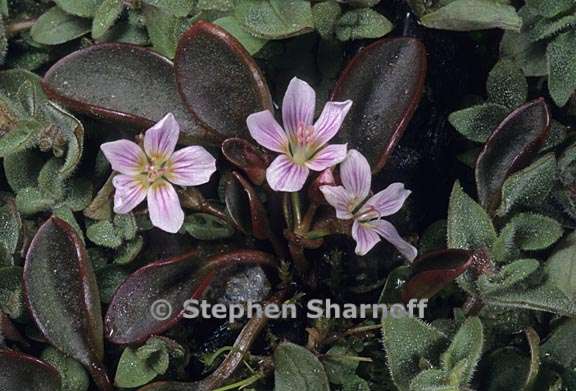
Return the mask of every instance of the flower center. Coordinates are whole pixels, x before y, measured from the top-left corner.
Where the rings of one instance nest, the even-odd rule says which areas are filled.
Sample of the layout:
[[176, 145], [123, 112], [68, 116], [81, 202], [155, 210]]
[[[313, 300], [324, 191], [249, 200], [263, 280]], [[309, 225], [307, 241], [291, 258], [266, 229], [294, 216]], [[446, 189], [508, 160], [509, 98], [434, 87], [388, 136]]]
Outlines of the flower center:
[[360, 209], [355, 215], [355, 219], [362, 223], [367, 222], [378, 219], [382, 217], [380, 213], [375, 207], [371, 206], [367, 206]]
[[297, 164], [301, 165], [308, 161], [313, 155], [315, 151], [313, 146], [314, 138], [314, 127], [311, 125], [299, 124], [298, 128], [297, 128], [293, 138], [290, 143], [290, 149], [293, 161]]
[[145, 168], [145, 175], [149, 186], [153, 184], [160, 179], [164, 178], [169, 172], [169, 168], [166, 162], [157, 162], [151, 161]]

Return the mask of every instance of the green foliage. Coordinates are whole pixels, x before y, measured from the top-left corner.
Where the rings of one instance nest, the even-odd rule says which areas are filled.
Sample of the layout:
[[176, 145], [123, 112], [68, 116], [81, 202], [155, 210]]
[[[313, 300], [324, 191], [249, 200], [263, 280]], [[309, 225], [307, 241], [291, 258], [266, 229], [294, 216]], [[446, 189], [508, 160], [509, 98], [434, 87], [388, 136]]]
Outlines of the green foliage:
[[186, 217], [184, 225], [184, 228], [188, 234], [199, 240], [210, 240], [223, 239], [232, 236], [235, 231], [227, 222], [211, 215], [200, 213], [196, 213]]
[[304, 0], [246, 0], [238, 3], [233, 14], [247, 30], [256, 37], [266, 39], [281, 39], [308, 32], [313, 30], [313, 20], [311, 6], [309, 2]]
[[164, 374], [168, 369], [172, 359], [177, 360], [182, 359], [185, 354], [184, 349], [174, 342], [162, 337], [152, 337], [142, 346], [138, 348], [127, 347], [120, 358], [116, 372], [115, 381], [115, 385], [120, 388], [129, 388], [138, 387], [146, 384], [158, 376]]
[[86, 18], [93, 17], [99, 4], [102, 0], [55, 0], [54, 2], [64, 11], [69, 14], [77, 16]]
[[0, 310], [11, 318], [18, 320], [24, 320], [27, 313], [23, 289], [22, 276], [22, 268], [15, 266], [6, 266], [4, 267], [0, 267]]
[[455, 0], [447, 2], [438, 2], [439, 6], [429, 9], [422, 0], [412, 0], [411, 3], [417, 12], [424, 10], [425, 14], [420, 19], [422, 24], [427, 27], [441, 29], [459, 31], [466, 31], [496, 28], [507, 30], [519, 31], [522, 25], [522, 21], [512, 6], [497, 1], [485, 0]]
[[92, 23], [92, 36], [96, 39], [102, 38], [106, 32], [110, 30], [120, 16], [124, 8], [124, 2], [121, 0], [103, 0], [96, 11]]
[[385, 317], [382, 323], [383, 343], [386, 351], [388, 363], [392, 377], [397, 387], [401, 390], [409, 390], [410, 382], [420, 371], [420, 360], [432, 361], [436, 358], [436, 363], [438, 363], [440, 353], [445, 349], [448, 344], [447, 337], [431, 326], [416, 318], [406, 317], [395, 319], [391, 317]]
[[[115, 215], [113, 221], [105, 220], [92, 223], [88, 228], [86, 232], [88, 239], [99, 246], [115, 249], [119, 248], [125, 241], [131, 241], [135, 238], [137, 230], [136, 220], [132, 214]], [[137, 240], [127, 244], [119, 253], [119, 263], [127, 263], [133, 260], [141, 248], [141, 244]]]
[[547, 154], [529, 166], [508, 177], [503, 186], [501, 204], [497, 212], [498, 216], [502, 216], [514, 209], [537, 209], [547, 199], [553, 188], [557, 180], [557, 173], [556, 160], [553, 154]]
[[470, 140], [482, 143], [486, 141], [492, 132], [506, 116], [509, 111], [506, 107], [496, 103], [485, 103], [457, 111], [450, 114], [449, 119], [450, 123], [457, 131]]
[[246, 49], [251, 55], [258, 53], [264, 46], [268, 41], [267, 39], [258, 38], [251, 35], [248, 31], [244, 29], [238, 20], [232, 16], [216, 19], [214, 23], [225, 29], [229, 33], [235, 37]]
[[478, 249], [491, 246], [496, 239], [496, 231], [490, 218], [481, 206], [466, 194], [459, 183], [455, 183], [452, 192], [450, 199], [448, 214], [447, 232], [448, 238], [448, 248], [473, 249]]
[[392, 23], [384, 16], [373, 10], [365, 8], [367, 9], [359, 9], [346, 12], [338, 21], [335, 28], [336, 35], [340, 41], [346, 41], [367, 38], [379, 38], [389, 33], [393, 27]]
[[32, 38], [39, 43], [47, 45], [57, 45], [62, 44], [80, 37], [90, 32], [90, 20], [78, 17], [67, 13], [57, 7], [53, 8], [41, 16], [34, 25], [31, 31]]
[[61, 391], [87, 391], [89, 387], [90, 383], [89, 377], [86, 371], [79, 362], [69, 357], [52, 347], [49, 347], [41, 353], [41, 359], [51, 365], [58, 370], [62, 381], [62, 387]]
[[304, 391], [327, 391], [330, 389], [327, 375], [325, 370], [320, 361], [310, 351], [303, 347], [289, 342], [284, 342], [277, 347], [274, 353], [275, 381], [275, 391], [289, 391], [297, 389]]

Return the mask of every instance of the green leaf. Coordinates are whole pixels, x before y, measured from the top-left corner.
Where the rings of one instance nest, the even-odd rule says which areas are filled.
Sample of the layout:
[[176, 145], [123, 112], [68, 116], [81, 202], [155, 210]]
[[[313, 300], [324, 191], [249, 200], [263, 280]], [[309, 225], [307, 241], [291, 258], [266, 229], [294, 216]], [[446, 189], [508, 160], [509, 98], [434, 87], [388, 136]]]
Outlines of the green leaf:
[[1, 14], [0, 16], [0, 65], [4, 65], [6, 59], [6, 55], [8, 50], [8, 37], [7, 37], [4, 19]]
[[81, 17], [88, 18], [93, 17], [96, 10], [101, 0], [54, 0], [55, 3], [64, 11], [69, 14]]
[[234, 7], [234, 0], [198, 0], [197, 8], [201, 10], [216, 11], [220, 11], [224, 12], [232, 10]]
[[502, 231], [511, 231], [510, 236], [514, 238], [514, 241], [521, 250], [531, 251], [542, 250], [548, 248], [561, 238], [563, 233], [562, 225], [555, 220], [549, 217], [541, 215], [528, 213], [523, 213], [515, 216], [512, 219], [505, 227]]
[[384, 16], [376, 11], [368, 8], [347, 11], [339, 20], [335, 30], [337, 38], [341, 41], [345, 41], [368, 38], [379, 38], [389, 33], [393, 28], [392, 23]]
[[492, 294], [500, 290], [508, 289], [525, 280], [536, 272], [540, 268], [540, 263], [534, 259], [520, 259], [502, 267], [495, 275], [481, 275], [477, 281], [477, 286], [482, 294]]
[[240, 42], [248, 52], [249, 54], [253, 55], [260, 51], [268, 41], [268, 40], [255, 37], [245, 30], [237, 19], [231, 16], [220, 18], [213, 23], [223, 28]]
[[356, 369], [358, 368], [359, 362], [355, 357], [355, 353], [345, 346], [339, 345], [335, 345], [323, 356], [322, 361], [329, 379], [330, 383], [341, 385], [348, 383], [353, 379], [356, 378]]
[[448, 119], [450, 123], [457, 131], [470, 140], [481, 143], [485, 142], [495, 128], [499, 125], [509, 112], [509, 108], [496, 103], [485, 103], [454, 112], [449, 115]]
[[447, 384], [447, 380], [446, 380], [449, 375], [446, 370], [433, 368], [434, 369], [428, 369], [421, 372], [414, 378], [410, 381], [410, 391], [419, 391], [423, 390], [430, 391], [458, 391], [459, 389], [457, 385], [453, 385]]
[[123, 0], [104, 0], [95, 13], [91, 29], [93, 38], [98, 39], [103, 37], [105, 33], [109, 31], [123, 12], [124, 8], [124, 4]]
[[[574, 317], [576, 314], [576, 305], [573, 299], [568, 298], [556, 285], [556, 282], [549, 275], [541, 285], [524, 289], [522, 285], [505, 290], [499, 290], [493, 293], [483, 295], [482, 299], [485, 303], [500, 306], [527, 309], [539, 311], [544, 311], [561, 315]], [[546, 265], [544, 269], [546, 272]]]
[[144, 0], [144, 3], [161, 9], [166, 12], [170, 13], [175, 16], [180, 17], [185, 17], [193, 12], [196, 0]]
[[423, 16], [420, 21], [425, 27], [458, 31], [485, 30], [484, 29], [500, 28], [506, 30], [519, 31], [522, 25], [522, 19], [516, 14], [516, 10], [512, 6], [488, 0], [455, 0], [442, 7], [435, 11]]
[[18, 209], [22, 214], [27, 215], [32, 215], [36, 213], [50, 209], [51, 207], [55, 205], [56, 201], [48, 195], [40, 191], [39, 189], [30, 187], [32, 188], [26, 188], [18, 192], [16, 199], [16, 204]]
[[[576, 55], [576, 31], [570, 31], [557, 36], [548, 46], [547, 52], [549, 77], [548, 80], [548, 87], [551, 95], [555, 102], [559, 107], [563, 107], [568, 101], [573, 94], [576, 87], [576, 63], [574, 59]], [[574, 22], [576, 24], [576, 16]]]
[[508, 177], [504, 183], [502, 190], [502, 201], [496, 213], [500, 216], [504, 216], [512, 210], [516, 208], [537, 208], [547, 199], [557, 180], [557, 171], [556, 160], [554, 154], [550, 153], [541, 158], [526, 168], [515, 173]]
[[26, 308], [22, 278], [22, 268], [14, 266], [0, 267], [0, 310], [11, 318], [14, 319], [23, 320], [26, 313]]
[[574, 7], [574, 0], [526, 0], [526, 5], [534, 12], [545, 17], [550, 18], [554, 17], [561, 13], [565, 12]]
[[123, 268], [115, 265], [108, 265], [96, 271], [97, 278], [101, 299], [102, 302], [108, 304], [112, 301], [113, 296], [118, 287], [126, 280], [130, 273]]
[[142, 360], [136, 353], [136, 349], [129, 347], [127, 347], [122, 354], [119, 361], [115, 377], [115, 386], [122, 388], [132, 388], [141, 386], [151, 381], [160, 374], [145, 360]]
[[39, 173], [44, 164], [44, 161], [38, 152], [33, 150], [28, 150], [9, 155], [4, 158], [4, 170], [8, 183], [14, 192], [19, 192], [23, 189], [36, 186]]
[[31, 30], [31, 36], [36, 42], [47, 45], [58, 45], [73, 40], [82, 36], [90, 31], [90, 20], [71, 15], [63, 11], [57, 7], [53, 7], [41, 16], [38, 19]]
[[124, 265], [122, 264], [127, 264], [133, 261], [138, 255], [142, 249], [144, 242], [142, 237], [138, 235], [138, 237], [125, 243], [118, 251], [117, 255], [114, 260], [114, 263]]
[[173, 59], [176, 53], [177, 41], [184, 28], [183, 20], [161, 9], [150, 6], [144, 8], [144, 19], [149, 36], [155, 50], [166, 57]]
[[576, 364], [576, 349], [574, 349], [573, 343], [576, 338], [576, 319], [566, 319], [554, 329], [545, 343], [541, 347], [541, 351], [544, 356], [566, 368], [569, 368]]
[[516, 65], [513, 61], [506, 59], [501, 59], [493, 68], [490, 72], [488, 78], [487, 83], [488, 99], [492, 102], [496, 103], [511, 109], [518, 107], [526, 101], [528, 96], [528, 84], [521, 68]]
[[560, 242], [558, 246], [554, 250], [553, 254], [549, 257], [545, 264], [545, 269], [549, 277], [555, 284], [567, 297], [576, 302], [576, 234], [572, 233]]
[[462, 360], [466, 360], [465, 365], [459, 372], [459, 380], [457, 384], [461, 386], [468, 386], [472, 379], [474, 370], [481, 356], [484, 342], [484, 333], [482, 323], [478, 317], [467, 318], [467, 319], [457, 332], [446, 352], [442, 354], [441, 359], [442, 364], [447, 371], [454, 369]]
[[448, 343], [446, 336], [441, 333], [436, 329], [419, 319], [411, 317], [396, 318], [388, 316], [383, 319], [382, 325], [383, 339], [383, 344], [386, 351], [388, 363], [391, 375], [396, 385], [401, 391], [409, 391], [410, 381], [421, 371], [420, 360], [427, 360], [434, 363], [438, 363], [438, 359], [442, 351], [447, 347]]
[[119, 247], [122, 243], [122, 239], [115, 228], [113, 224], [109, 221], [100, 221], [89, 226], [86, 232], [88, 239], [97, 245], [114, 249]]
[[11, 197], [0, 194], [0, 245], [10, 254], [14, 254], [18, 248], [22, 227], [22, 220], [16, 208], [15, 200]]
[[87, 391], [90, 384], [90, 380], [86, 371], [79, 362], [69, 357], [52, 347], [48, 347], [41, 353], [41, 359], [54, 367], [60, 375], [62, 382], [62, 386], [61, 391]]
[[232, 236], [235, 231], [227, 222], [217, 217], [208, 214], [196, 213], [186, 217], [184, 224], [184, 227], [187, 233], [199, 240], [213, 240], [226, 238]]
[[532, 25], [527, 33], [527, 37], [534, 42], [543, 40], [547, 40], [568, 30], [576, 23], [576, 15], [567, 15], [553, 20], [542, 18], [537, 19], [533, 26]]
[[490, 218], [483, 208], [467, 195], [463, 190], [458, 181], [454, 186], [452, 192], [449, 205], [447, 230], [448, 234], [448, 248], [472, 249], [489, 248], [496, 239], [496, 232], [494, 227]]
[[255, 36], [264, 39], [282, 39], [310, 32], [314, 26], [310, 2], [303, 0], [245, 0], [238, 3], [235, 9], [234, 15], [247, 30]]
[[126, 240], [131, 240], [135, 238], [137, 231], [138, 227], [134, 216], [131, 212], [127, 214], [119, 214], [115, 215], [113, 222], [116, 229], [120, 236]]
[[65, 197], [62, 203], [75, 212], [84, 210], [90, 203], [93, 193], [93, 187], [92, 183], [88, 178], [78, 177], [74, 177], [67, 181], [66, 182], [66, 192]]
[[336, 24], [340, 18], [342, 12], [341, 7], [338, 3], [329, 1], [318, 3], [313, 6], [312, 11], [314, 20], [314, 24], [317, 31], [323, 39], [332, 39], [334, 35]]
[[44, 125], [33, 119], [20, 121], [16, 127], [0, 138], [0, 158], [15, 153], [31, 148], [36, 144], [38, 134], [43, 129]]
[[522, 34], [510, 31], [506, 31], [500, 43], [500, 49], [502, 57], [511, 58], [520, 66], [527, 77], [544, 76], [548, 74], [546, 52], [547, 44], [543, 42], [532, 42], [528, 39], [527, 34]]
[[303, 347], [289, 342], [284, 342], [279, 345], [274, 352], [275, 382], [274, 391], [291, 391], [295, 390], [308, 391], [329, 391], [330, 389], [327, 375], [321, 363], [310, 351]]

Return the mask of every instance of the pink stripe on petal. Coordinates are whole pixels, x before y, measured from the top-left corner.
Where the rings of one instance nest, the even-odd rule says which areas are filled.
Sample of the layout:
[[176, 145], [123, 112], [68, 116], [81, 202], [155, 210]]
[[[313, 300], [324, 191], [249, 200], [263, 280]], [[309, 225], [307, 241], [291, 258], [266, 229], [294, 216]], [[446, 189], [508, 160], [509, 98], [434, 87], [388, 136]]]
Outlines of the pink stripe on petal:
[[173, 186], [169, 183], [165, 181], [155, 183], [149, 190], [147, 197], [148, 206], [150, 218], [153, 225], [169, 233], [176, 233], [182, 226], [184, 219], [184, 213], [181, 207], [178, 196]]
[[383, 220], [378, 220], [370, 223], [374, 230], [386, 240], [396, 247], [400, 253], [410, 261], [413, 261], [417, 256], [417, 249], [401, 237], [396, 229], [390, 222]]
[[411, 193], [411, 191], [406, 189], [403, 183], [393, 183], [383, 190], [371, 197], [366, 203], [363, 208], [370, 207], [375, 208], [382, 217], [394, 214], [400, 210], [404, 204], [405, 201]]
[[100, 147], [106, 158], [111, 164], [113, 170], [125, 175], [134, 175], [143, 171], [147, 162], [147, 158], [141, 148], [134, 142], [127, 140], [120, 140], [112, 142], [104, 143]]
[[295, 77], [290, 82], [284, 97], [282, 105], [282, 114], [284, 127], [288, 133], [295, 133], [299, 126], [304, 125], [312, 125], [315, 111], [316, 97], [314, 89], [306, 82]]
[[147, 155], [151, 158], [164, 160], [168, 159], [175, 149], [180, 131], [180, 127], [173, 114], [168, 114], [151, 128], [146, 131], [144, 138], [144, 149]]
[[354, 198], [353, 194], [349, 193], [344, 187], [340, 186], [321, 186], [320, 189], [326, 200], [335, 210], [338, 219], [347, 220], [353, 218], [353, 216], [350, 210], [352, 206], [352, 203]]
[[352, 228], [352, 236], [356, 242], [355, 253], [360, 256], [366, 255], [375, 245], [381, 241], [380, 237], [372, 227], [366, 224], [359, 223], [358, 221], [354, 221]]
[[182, 186], [197, 186], [208, 182], [211, 176], [216, 170], [216, 160], [205, 148], [198, 146], [191, 146], [179, 150], [174, 153], [170, 159], [171, 163], [170, 170], [167, 179], [174, 184]]
[[368, 161], [361, 153], [356, 150], [349, 150], [348, 153], [347, 158], [340, 166], [340, 174], [342, 183], [347, 190], [351, 192], [357, 197], [359, 201], [363, 201], [368, 195], [370, 191], [372, 175]]
[[264, 111], [252, 114], [247, 119], [247, 125], [251, 135], [259, 144], [270, 150], [282, 153], [286, 153], [288, 149], [288, 139], [284, 130], [278, 123], [270, 111]]
[[285, 155], [280, 155], [271, 163], [266, 172], [267, 180], [270, 186], [274, 191], [293, 192], [301, 190], [304, 185], [309, 174], [309, 169], [304, 166], [297, 165]]
[[321, 149], [316, 153], [312, 159], [306, 162], [306, 166], [310, 169], [314, 171], [322, 171], [328, 168], [336, 165], [340, 163], [346, 159], [347, 153], [347, 144], [332, 144], [334, 145], [329, 145]]
[[116, 175], [113, 179], [113, 186], [115, 187], [114, 202], [114, 212], [120, 214], [125, 214], [130, 212], [146, 198], [146, 190], [139, 181], [128, 175]]
[[315, 141], [318, 145], [324, 145], [332, 139], [337, 133], [341, 127], [344, 120], [352, 105], [351, 99], [343, 102], [327, 102], [320, 116], [314, 125], [315, 133], [314, 137]]

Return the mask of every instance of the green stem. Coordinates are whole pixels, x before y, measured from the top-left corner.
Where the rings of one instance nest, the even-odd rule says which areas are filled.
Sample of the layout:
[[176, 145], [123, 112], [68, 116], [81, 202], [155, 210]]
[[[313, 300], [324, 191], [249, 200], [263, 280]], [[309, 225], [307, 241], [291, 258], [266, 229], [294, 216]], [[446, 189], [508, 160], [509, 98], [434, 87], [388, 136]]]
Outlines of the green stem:
[[301, 207], [300, 194], [297, 192], [292, 192], [291, 195], [292, 204], [292, 208], [294, 219], [294, 232], [295, 232], [299, 231], [302, 224], [302, 216]]
[[258, 381], [264, 377], [265, 376], [261, 373], [256, 373], [250, 377], [242, 380], [238, 382], [221, 387], [214, 390], [215, 391], [225, 391], [229, 390], [242, 388], [252, 384]]

